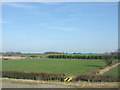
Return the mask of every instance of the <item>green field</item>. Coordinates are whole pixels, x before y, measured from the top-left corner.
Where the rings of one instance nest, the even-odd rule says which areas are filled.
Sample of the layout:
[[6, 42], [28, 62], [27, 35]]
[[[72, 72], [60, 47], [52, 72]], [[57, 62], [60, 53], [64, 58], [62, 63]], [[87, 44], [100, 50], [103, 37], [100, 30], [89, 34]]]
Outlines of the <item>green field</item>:
[[[74, 55], [87, 56], [103, 56], [105, 54], [12, 54], [9, 56], [21, 56], [28, 57], [33, 56], [44, 57], [48, 57], [50, 55], [70, 55], [74, 56]], [[4, 55], [3, 54], [3, 56], [4, 56]]]
[[104, 73], [104, 75], [109, 75], [118, 76], [119, 75], [120, 77], [120, 70], [118, 70], [118, 67], [120, 67], [120, 65], [119, 65], [115, 67], [108, 71], [109, 72]]
[[105, 65], [104, 61], [102, 60], [89, 60], [73, 59], [23, 59], [21, 60], [3, 60], [2, 65], [3, 70], [9, 70], [24, 71], [40, 72], [53, 72], [62, 73], [66, 73], [74, 75], [78, 75], [89, 70], [94, 70], [100, 68], [100, 67]]

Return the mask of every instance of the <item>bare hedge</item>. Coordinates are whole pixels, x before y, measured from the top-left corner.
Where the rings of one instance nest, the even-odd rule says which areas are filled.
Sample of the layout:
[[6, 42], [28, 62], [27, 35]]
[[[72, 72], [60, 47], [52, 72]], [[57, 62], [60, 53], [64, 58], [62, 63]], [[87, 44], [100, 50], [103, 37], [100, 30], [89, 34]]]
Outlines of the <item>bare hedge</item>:
[[19, 79], [26, 79], [39, 80], [48, 80], [46, 81], [51, 80], [64, 81], [64, 77], [67, 75], [63, 74], [55, 73], [50, 73], [36, 72], [31, 72], [17, 71], [1, 71], [2, 73], [2, 77], [12, 78]]
[[78, 76], [75, 78], [75, 81], [79, 81], [80, 80], [84, 81], [97, 82], [120, 82], [120, 76], [118, 77], [117, 77], [110, 75], [101, 75], [87, 74], [83, 74]]

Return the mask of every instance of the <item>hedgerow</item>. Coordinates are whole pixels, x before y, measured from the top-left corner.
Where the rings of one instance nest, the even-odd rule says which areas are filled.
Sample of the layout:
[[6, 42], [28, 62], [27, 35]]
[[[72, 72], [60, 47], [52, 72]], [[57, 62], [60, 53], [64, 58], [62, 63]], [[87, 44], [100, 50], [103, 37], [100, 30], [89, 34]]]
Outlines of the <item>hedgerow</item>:
[[[62, 59], [60, 58], [67, 59], [105, 59], [103, 58], [107, 55], [70, 55], [64, 54], [61, 54], [57, 55], [49, 55], [48, 58], [59, 58]], [[113, 56], [114, 59], [117, 59], [119, 57], [117, 56]]]
[[84, 81], [97, 82], [120, 82], [120, 76], [118, 77], [117, 77], [110, 75], [102, 75], [88, 74], [82, 74], [78, 76], [74, 79], [77, 81], [81, 80]]
[[36, 72], [30, 72], [16, 71], [1, 71], [2, 75], [2, 77], [12, 78], [19, 79], [26, 79], [39, 80], [54, 80], [63, 81], [65, 76], [67, 75], [63, 74], [55, 73], [50, 73]]

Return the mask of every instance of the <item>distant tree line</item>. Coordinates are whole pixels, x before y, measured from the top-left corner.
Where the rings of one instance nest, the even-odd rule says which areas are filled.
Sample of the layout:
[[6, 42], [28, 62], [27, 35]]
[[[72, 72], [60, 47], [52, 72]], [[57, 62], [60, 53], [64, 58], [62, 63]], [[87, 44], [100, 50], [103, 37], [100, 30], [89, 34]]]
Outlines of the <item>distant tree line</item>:
[[5, 56], [9, 56], [16, 55], [22, 55], [22, 53], [20, 52], [8, 52], [4, 53], [1, 53]]

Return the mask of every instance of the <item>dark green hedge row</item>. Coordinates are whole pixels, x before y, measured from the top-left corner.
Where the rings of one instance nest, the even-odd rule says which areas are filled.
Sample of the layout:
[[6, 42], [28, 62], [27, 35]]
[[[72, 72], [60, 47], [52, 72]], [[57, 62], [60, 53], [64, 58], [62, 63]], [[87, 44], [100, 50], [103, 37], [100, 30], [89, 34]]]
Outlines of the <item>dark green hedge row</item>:
[[87, 56], [83, 55], [85, 56], [79, 55], [49, 55], [48, 58], [59, 58], [72, 59], [102, 59], [102, 57], [100, 56]]
[[77, 76], [75, 79], [75, 81], [79, 81], [80, 80], [84, 81], [97, 82], [120, 82], [120, 76], [118, 77], [113, 76], [109, 75], [100, 75], [90, 74], [92, 75], [88, 74], [84, 74]]
[[53, 73], [49, 73], [35, 72], [30, 72], [16, 71], [1, 71], [2, 73], [2, 77], [12, 78], [19, 79], [26, 79], [39, 80], [53, 80], [64, 81], [64, 77], [67, 75], [63, 74]]
[[[104, 57], [104, 55], [99, 56], [101, 55], [92, 55], [94, 56], [90, 55], [49, 55], [48, 58], [58, 58], [71, 59], [103, 59]], [[115, 56], [114, 55], [114, 59], [117, 59], [119, 57]]]

